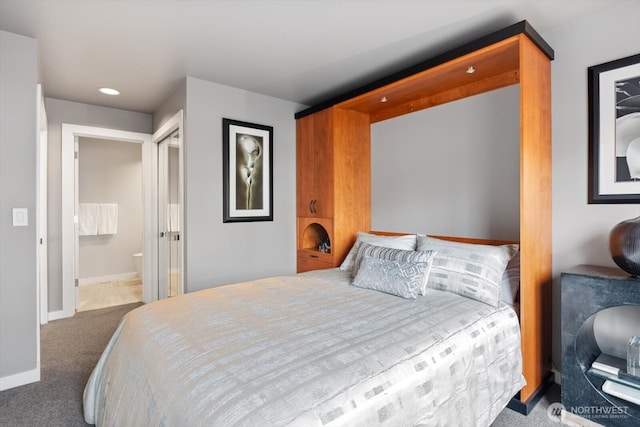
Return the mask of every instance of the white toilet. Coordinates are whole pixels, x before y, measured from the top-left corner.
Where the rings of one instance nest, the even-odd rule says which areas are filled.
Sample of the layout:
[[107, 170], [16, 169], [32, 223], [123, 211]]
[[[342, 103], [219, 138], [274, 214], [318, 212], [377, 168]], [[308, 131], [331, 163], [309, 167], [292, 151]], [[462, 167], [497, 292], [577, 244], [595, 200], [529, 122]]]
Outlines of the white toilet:
[[142, 273], [143, 257], [143, 253], [135, 253], [133, 255], [135, 267], [139, 277], [142, 278]]

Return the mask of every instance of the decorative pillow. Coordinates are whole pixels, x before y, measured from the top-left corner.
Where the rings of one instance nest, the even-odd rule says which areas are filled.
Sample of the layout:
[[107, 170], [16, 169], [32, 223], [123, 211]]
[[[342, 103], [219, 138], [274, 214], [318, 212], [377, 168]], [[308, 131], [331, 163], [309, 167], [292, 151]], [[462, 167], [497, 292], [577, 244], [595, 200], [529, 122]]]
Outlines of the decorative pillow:
[[424, 282], [424, 278], [428, 265], [426, 262], [404, 262], [381, 259], [365, 256], [361, 263], [361, 267], [352, 283], [356, 287], [375, 290], [409, 299], [416, 299]]
[[431, 250], [436, 252], [428, 279], [427, 287], [451, 292], [489, 304], [496, 307], [500, 304], [501, 285], [503, 273], [508, 262], [518, 250], [518, 244], [497, 246], [465, 243], [441, 240], [422, 235], [417, 235], [418, 250]]
[[362, 262], [365, 257], [372, 257], [385, 260], [412, 263], [420, 262], [427, 263], [427, 268], [425, 272], [423, 283], [419, 290], [419, 295], [424, 295], [426, 292], [427, 279], [430, 271], [435, 252], [431, 251], [420, 251], [396, 249], [372, 245], [362, 241], [359, 245], [353, 268], [353, 276], [356, 276], [360, 268]]
[[520, 284], [520, 250], [509, 261], [503, 274], [501, 284], [501, 300], [509, 305], [513, 306], [517, 300]]
[[352, 271], [355, 257], [357, 253], [358, 246], [360, 242], [364, 242], [378, 246], [408, 250], [415, 250], [416, 246], [416, 235], [388, 236], [383, 236], [362, 232], [358, 232], [356, 241], [347, 255], [340, 267], [340, 270], [347, 271]]

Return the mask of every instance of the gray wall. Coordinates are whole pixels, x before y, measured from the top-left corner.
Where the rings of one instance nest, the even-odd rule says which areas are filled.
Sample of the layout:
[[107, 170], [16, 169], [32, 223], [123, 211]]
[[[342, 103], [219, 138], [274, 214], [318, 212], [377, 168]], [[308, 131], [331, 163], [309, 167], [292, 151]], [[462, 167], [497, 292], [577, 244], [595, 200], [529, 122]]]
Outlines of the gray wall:
[[[295, 273], [295, 205], [295, 128], [294, 113], [304, 107], [293, 103], [194, 78], [188, 77], [186, 84], [186, 108], [188, 119], [185, 129], [185, 212], [185, 226], [186, 290], [190, 292], [214, 286], [274, 275]], [[273, 156], [274, 221], [268, 222], [222, 223], [222, 117], [266, 125], [274, 126]]]
[[577, 22], [573, 25], [551, 33], [542, 35], [555, 50], [556, 58], [552, 63], [553, 167], [553, 267], [554, 274], [553, 295], [553, 359], [559, 368], [561, 359], [560, 289], [560, 272], [578, 264], [589, 264], [615, 266], [609, 254], [608, 245], [609, 231], [620, 221], [640, 215], [639, 204], [623, 205], [587, 205], [588, 160], [587, 67], [639, 53], [640, 46], [640, 2], [636, 1]]
[[[38, 366], [38, 329], [36, 263], [36, 118], [37, 53], [35, 40], [0, 30], [0, 378], [36, 370]], [[28, 227], [12, 227], [12, 208], [28, 208]]]
[[[640, 215], [639, 205], [591, 205], [587, 204], [588, 160], [587, 67], [638, 53], [640, 34], [640, 2], [630, 2], [622, 6], [577, 22], [560, 30], [542, 35], [555, 51], [555, 59], [552, 63], [553, 196], [553, 361], [557, 368], [561, 369], [560, 273], [578, 264], [602, 265], [615, 267], [608, 250], [608, 239], [611, 228], [620, 221]], [[452, 108], [453, 114], [442, 114], [434, 109], [415, 115], [407, 116], [408, 128], [403, 128], [399, 119], [372, 125], [372, 228], [402, 231], [421, 231], [448, 234], [463, 234], [455, 229], [450, 232], [447, 226], [431, 213], [427, 209], [438, 208], [438, 201], [449, 203], [444, 194], [436, 194], [431, 207], [422, 199], [411, 198], [411, 193], [424, 194], [434, 191], [441, 181], [425, 181], [425, 164], [438, 169], [439, 165], [430, 164], [432, 152], [420, 146], [421, 142], [440, 151], [449, 132], [459, 138], [475, 140], [464, 133], [479, 128], [475, 115], [485, 120], [486, 110], [499, 111], [498, 117], [506, 117], [496, 125], [515, 123], [509, 118], [518, 116], [517, 104], [511, 103], [513, 111], [504, 110], [509, 99], [518, 96], [509, 93], [513, 88], [507, 88], [504, 93], [496, 96], [505, 96], [505, 105], [497, 98], [481, 96], [479, 108], [473, 106], [474, 98], [464, 101], [460, 107], [453, 103], [438, 108]], [[435, 158], [447, 164], [452, 179], [459, 179], [460, 169], [439, 153]], [[482, 227], [484, 223], [476, 221], [473, 210], [471, 220], [458, 217], [452, 222], [470, 228], [468, 221], [477, 222], [474, 227]], [[463, 194], [474, 201], [476, 186], [485, 182], [482, 176], [480, 182], [470, 181], [469, 190]], [[415, 149], [413, 157], [403, 154], [396, 147]], [[393, 206], [402, 206], [396, 217], [391, 215]], [[418, 182], [411, 183], [416, 169], [419, 173]], [[441, 186], [449, 193], [449, 181]], [[492, 154], [498, 150], [503, 155], [502, 149], [496, 146]], [[508, 210], [511, 202], [504, 201]], [[500, 238], [492, 232], [488, 236]], [[513, 238], [507, 232], [504, 238]], [[460, 141], [453, 141], [457, 148]], [[467, 129], [469, 122], [475, 124]], [[488, 160], [483, 156], [481, 162]]]
[[62, 311], [62, 264], [61, 253], [62, 249], [61, 234], [61, 123], [100, 127], [135, 132], [152, 133], [152, 118], [150, 114], [141, 113], [49, 98], [45, 98], [45, 106], [47, 111], [48, 127], [48, 232], [49, 236], [48, 247], [48, 269], [49, 291], [48, 296], [49, 312]]
[[79, 160], [78, 165], [79, 203], [118, 203], [118, 217], [117, 234], [111, 235], [79, 236], [79, 280], [92, 278], [136, 272], [132, 254], [142, 252], [143, 232], [142, 165], [142, 145], [137, 143], [96, 139], [97, 138], [79, 138]]
[[[158, 108], [153, 114], [153, 131], [155, 132], [181, 109], [186, 110], [186, 78], [184, 78], [176, 89]], [[186, 125], [186, 111], [184, 111], [183, 121]], [[183, 128], [183, 133], [186, 131]]]
[[511, 240], [519, 240], [519, 87], [516, 85], [371, 125], [372, 155], [372, 229], [381, 230]]

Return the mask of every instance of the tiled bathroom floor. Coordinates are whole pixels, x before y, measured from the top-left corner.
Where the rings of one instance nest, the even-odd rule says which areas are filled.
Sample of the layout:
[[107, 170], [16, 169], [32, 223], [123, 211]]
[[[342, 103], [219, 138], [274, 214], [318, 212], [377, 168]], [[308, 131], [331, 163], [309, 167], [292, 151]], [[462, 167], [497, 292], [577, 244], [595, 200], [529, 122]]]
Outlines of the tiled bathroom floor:
[[79, 298], [77, 311], [85, 311], [142, 301], [142, 286], [141, 279], [135, 278], [136, 279], [120, 280], [82, 285], [79, 288]]

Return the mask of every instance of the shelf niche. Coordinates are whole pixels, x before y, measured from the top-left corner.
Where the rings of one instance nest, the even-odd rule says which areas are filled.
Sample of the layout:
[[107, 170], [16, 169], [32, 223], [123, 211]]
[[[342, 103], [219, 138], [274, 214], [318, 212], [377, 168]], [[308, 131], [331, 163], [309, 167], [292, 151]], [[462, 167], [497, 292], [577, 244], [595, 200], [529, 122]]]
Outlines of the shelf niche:
[[[319, 252], [323, 252], [320, 249], [320, 245], [324, 243], [328, 243], [330, 248], [331, 242], [328, 231], [326, 230], [324, 226], [316, 222], [315, 222], [308, 225], [304, 230], [302, 236], [301, 249], [310, 250], [315, 250]], [[323, 253], [331, 253], [331, 250], [330, 250]]]
[[[605, 379], [589, 373], [588, 372], [591, 366], [594, 361], [602, 352], [626, 360], [626, 355], [619, 350], [613, 354], [605, 348], [597, 343], [603, 339], [602, 334], [598, 333], [596, 325], [600, 316], [609, 314], [617, 311], [636, 310], [640, 310], [640, 306], [613, 306], [597, 312], [586, 319], [579, 329], [575, 338], [576, 360], [591, 387], [597, 393], [604, 399], [619, 410], [621, 414], [628, 415], [630, 423], [632, 419], [640, 420], [640, 406], [608, 394], [601, 389]], [[578, 415], [583, 416], [579, 410], [574, 412]], [[621, 344], [615, 347], [622, 347], [622, 342]], [[626, 340], [624, 346], [626, 352]]]
[[[640, 279], [629, 276], [617, 268], [581, 265], [561, 274], [562, 326], [562, 402], [567, 412], [609, 427], [627, 427], [640, 425], [640, 407], [634, 404], [602, 392], [601, 387], [605, 380], [587, 372], [593, 362], [602, 352], [597, 340], [598, 318], [602, 316], [608, 317], [617, 310], [640, 310]], [[598, 408], [599, 412], [595, 411], [588, 412], [592, 408]], [[608, 414], [617, 415], [609, 418]]]

